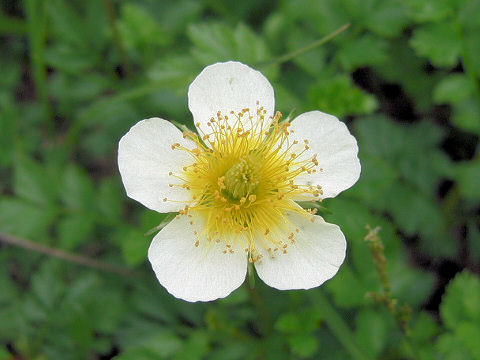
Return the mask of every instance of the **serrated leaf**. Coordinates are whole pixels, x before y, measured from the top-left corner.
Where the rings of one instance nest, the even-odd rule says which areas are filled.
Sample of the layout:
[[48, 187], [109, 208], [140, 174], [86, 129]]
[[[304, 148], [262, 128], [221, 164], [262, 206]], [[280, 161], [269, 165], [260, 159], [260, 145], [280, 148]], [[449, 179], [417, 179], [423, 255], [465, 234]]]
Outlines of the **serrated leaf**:
[[435, 343], [435, 347], [438, 352], [443, 355], [443, 359], [448, 360], [456, 360], [460, 359], [465, 360], [477, 360], [469, 355], [469, 351], [465, 347], [463, 343], [454, 335], [450, 333], [440, 335]]
[[319, 347], [319, 340], [315, 337], [311, 335], [299, 334], [292, 334], [287, 339], [288, 343], [292, 352], [297, 355], [303, 357], [309, 357], [316, 353]]
[[77, 166], [73, 165], [67, 167], [64, 174], [63, 185], [61, 189], [61, 197], [66, 206], [72, 209], [86, 211], [84, 212], [89, 212], [93, 210], [95, 205], [94, 200], [94, 188], [91, 180], [85, 172], [84, 170]]
[[456, 249], [456, 243], [449, 235], [446, 229], [446, 224], [443, 215], [435, 201], [406, 186], [396, 184], [391, 192], [390, 203], [388, 208], [398, 225], [406, 234], [411, 236], [418, 233], [422, 235], [421, 246], [432, 255], [437, 256], [454, 256]]
[[129, 3], [124, 3], [121, 10], [121, 17], [118, 23], [118, 30], [126, 48], [130, 51], [132, 57], [136, 58], [136, 60], [147, 64], [156, 59], [156, 54], [159, 48], [170, 43], [171, 39], [168, 33], [164, 30], [159, 22], [155, 19], [154, 14], [149, 12], [140, 5]]
[[[322, 71], [324, 71], [327, 64], [327, 59], [326, 59], [328, 52], [325, 47], [320, 46], [293, 58], [292, 61], [303, 70], [312, 76], [317, 77], [321, 75]], [[286, 38], [286, 43], [288, 52], [292, 52], [310, 44], [317, 40], [314, 36], [314, 34], [306, 34], [301, 29], [293, 28], [285, 34]], [[277, 86], [275, 86], [275, 91], [277, 91]]]
[[147, 251], [151, 241], [150, 237], [146, 237], [142, 232], [135, 228], [126, 227], [122, 227], [119, 232], [118, 240], [121, 246], [124, 259], [130, 265], [137, 265], [143, 262], [147, 259]]
[[424, 343], [429, 344], [433, 337], [437, 334], [439, 329], [437, 325], [430, 315], [425, 312], [421, 312], [418, 317], [412, 324], [410, 328], [411, 338], [417, 343]]
[[455, 330], [455, 335], [470, 353], [471, 356], [474, 357], [480, 354], [480, 342], [477, 340], [480, 339], [480, 323], [475, 324], [467, 321], [459, 323]]
[[38, 163], [26, 158], [21, 158], [16, 164], [14, 183], [14, 188], [17, 195], [22, 198], [33, 203], [45, 206], [54, 203], [57, 195], [57, 188], [54, 177], [48, 172], [46, 168]]
[[2, 198], [0, 201], [0, 227], [3, 232], [13, 235], [34, 239], [39, 242], [42, 237], [45, 232], [52, 223], [57, 213], [56, 209], [48, 207], [41, 208], [16, 198]]
[[462, 130], [480, 135], [480, 106], [479, 102], [472, 98], [455, 104], [454, 108], [454, 112], [452, 118], [452, 124]]
[[155, 84], [162, 85], [162, 84], [166, 87], [175, 87], [184, 90], [193, 79], [195, 75], [199, 72], [200, 68], [195, 62], [193, 62], [190, 56], [175, 56], [177, 57], [163, 58], [154, 63], [148, 72], [148, 76]]
[[79, 245], [87, 242], [94, 228], [94, 223], [95, 223], [93, 214], [78, 213], [63, 218], [58, 222], [57, 233], [59, 239], [59, 243], [62, 248], [68, 250], [73, 250]]
[[478, 34], [480, 27], [475, 29], [467, 30], [462, 32], [462, 62], [466, 68], [466, 72], [471, 73], [472, 78], [472, 82], [478, 81], [478, 76], [480, 76], [480, 58], [477, 53], [480, 53], [480, 42], [478, 39]]
[[107, 178], [102, 181], [98, 190], [97, 200], [98, 204], [98, 210], [104, 221], [115, 224], [121, 220], [122, 203], [122, 199], [121, 195], [123, 190], [122, 186], [117, 179], [111, 178]]
[[454, 2], [447, 0], [409, 0], [405, 2], [410, 7], [410, 16], [417, 22], [439, 22], [453, 14], [454, 10], [452, 6]]
[[331, 293], [335, 300], [335, 304], [343, 308], [353, 308], [365, 304], [366, 300], [365, 295], [370, 289], [364, 285], [354, 273], [348, 264], [343, 264], [336, 276], [334, 281], [328, 282], [326, 285], [326, 289]]
[[461, 37], [457, 26], [452, 22], [438, 23], [425, 25], [416, 29], [410, 42], [411, 45], [418, 55], [426, 57], [431, 61], [433, 65], [440, 67], [452, 67], [456, 65], [459, 59], [461, 48]]
[[[260, 37], [249, 27], [243, 23], [239, 23], [234, 29], [222, 23], [215, 22], [211, 23], [192, 24], [188, 28], [188, 35], [194, 46], [192, 50], [193, 55], [201, 65], [208, 65], [220, 61], [238, 60], [247, 64], [256, 64], [270, 59], [270, 55], [265, 41]], [[264, 69], [264, 73], [268, 76], [274, 75], [277, 69], [276, 65]]]
[[352, 39], [351, 41], [344, 44], [338, 53], [338, 57], [343, 67], [348, 71], [352, 71], [359, 67], [381, 64], [387, 60], [388, 43], [381, 39], [379, 39], [367, 34], [359, 38]]
[[321, 318], [321, 314], [314, 308], [310, 308], [299, 311], [282, 314], [278, 319], [275, 324], [275, 329], [282, 332], [290, 334], [296, 333], [300, 333], [313, 332], [318, 328], [319, 322]]
[[52, 261], [43, 263], [39, 270], [33, 275], [31, 287], [33, 294], [40, 307], [46, 311], [53, 309], [63, 292], [64, 288], [60, 276], [58, 263], [54, 260]]
[[480, 186], [478, 186], [480, 177], [480, 161], [471, 160], [467, 162], [459, 163], [456, 171], [457, 175], [456, 180], [457, 178], [460, 193], [463, 197], [474, 200], [480, 200]]
[[471, 81], [463, 74], [451, 74], [443, 79], [434, 89], [433, 98], [436, 103], [447, 103], [454, 104], [467, 99], [473, 94], [475, 90]]
[[459, 324], [464, 321], [470, 321], [476, 324], [480, 324], [480, 279], [475, 275], [466, 270], [459, 274], [449, 283], [440, 307], [440, 312], [443, 320], [447, 328], [454, 329]]
[[385, 314], [386, 313], [372, 310], [364, 310], [356, 314], [355, 323], [356, 321], [356, 328], [355, 335], [359, 344], [362, 344], [362, 350], [369, 353], [372, 358], [376, 358], [386, 345], [387, 340], [388, 328], [387, 318], [385, 318]]
[[183, 341], [171, 331], [168, 330], [158, 331], [149, 333], [147, 338], [144, 338], [142, 342], [136, 346], [126, 350], [120, 355], [114, 358], [116, 360], [148, 360], [154, 358], [170, 358], [180, 351], [183, 345]]
[[385, 37], [392, 37], [400, 35], [403, 29], [409, 24], [408, 11], [403, 3], [391, 1], [379, 1], [373, 7], [371, 13], [362, 20], [362, 24], [368, 29], [380, 36]]
[[209, 352], [210, 348], [209, 344], [210, 340], [207, 332], [199, 330], [192, 333], [187, 340], [179, 353], [175, 356], [175, 360], [199, 360], [204, 359]]
[[376, 99], [354, 85], [349, 77], [340, 75], [333, 78], [329, 78], [328, 81], [321, 81], [311, 87], [309, 94], [309, 103], [312, 108], [319, 109], [327, 113], [334, 114], [339, 117], [356, 114], [358, 115], [371, 113], [377, 108], [378, 104]]

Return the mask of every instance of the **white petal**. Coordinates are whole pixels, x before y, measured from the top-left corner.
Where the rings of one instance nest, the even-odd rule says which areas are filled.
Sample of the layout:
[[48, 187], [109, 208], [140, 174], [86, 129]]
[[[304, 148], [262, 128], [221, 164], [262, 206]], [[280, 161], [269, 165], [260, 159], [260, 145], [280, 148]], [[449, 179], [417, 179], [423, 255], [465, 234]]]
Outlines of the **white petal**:
[[274, 257], [270, 257], [264, 246], [259, 246], [259, 250], [263, 255], [261, 261], [255, 263], [258, 276], [268, 285], [281, 290], [298, 289], [309, 289], [320, 285], [335, 275], [345, 258], [346, 244], [345, 237], [337, 225], [326, 223], [320, 216], [315, 216], [315, 221], [311, 223], [310, 219], [298, 214], [289, 214], [289, 220], [301, 231], [295, 235], [295, 243], [288, 245], [285, 254], [280, 249]]
[[172, 144], [179, 143], [187, 147], [191, 147], [190, 142], [184, 139], [181, 131], [168, 121], [158, 118], [152, 118], [138, 122], [123, 136], [119, 143], [118, 156], [118, 163], [121, 176], [128, 196], [133, 199], [138, 201], [148, 208], [161, 212], [168, 212], [177, 211], [185, 206], [185, 204], [169, 201], [163, 202], [164, 198], [176, 201], [186, 201], [190, 198], [188, 191], [179, 187], [168, 187], [172, 183], [181, 183], [173, 177], [169, 176], [169, 172], [180, 174], [182, 167], [190, 163], [191, 159], [185, 151], [171, 149]]
[[182, 215], [180, 218], [176, 218], [156, 235], [149, 248], [148, 257], [159, 281], [173, 296], [190, 302], [201, 301], [210, 301], [227, 296], [242, 284], [245, 278], [247, 269], [247, 261], [246, 254], [236, 243], [230, 243], [234, 252], [222, 253], [226, 248], [225, 240], [218, 242], [201, 239], [198, 247], [194, 245], [197, 239], [192, 230], [202, 227], [201, 221], [195, 219], [196, 223], [193, 227], [189, 224], [190, 218]]
[[330, 198], [351, 187], [359, 179], [361, 168], [358, 156], [358, 148], [356, 140], [350, 133], [345, 124], [333, 116], [319, 111], [311, 111], [300, 115], [292, 121], [290, 129], [294, 131], [291, 135], [292, 140], [297, 139], [301, 145], [304, 139], [308, 139], [310, 148], [309, 155], [316, 153], [319, 164], [317, 170], [321, 168], [323, 170], [310, 174], [302, 174], [295, 179], [295, 183], [311, 185], [315, 186], [320, 185], [323, 191], [323, 198]]
[[274, 92], [272, 87], [268, 80], [259, 72], [239, 62], [231, 62], [219, 63], [208, 66], [202, 71], [190, 85], [188, 93], [188, 102], [189, 108], [193, 115], [195, 124], [200, 123], [200, 127], [204, 131], [208, 130], [207, 123], [213, 116], [215, 119], [218, 111], [229, 116], [229, 120], [235, 121], [234, 117], [230, 115], [230, 111], [239, 112], [243, 109], [249, 108], [252, 114], [256, 114], [257, 102], [267, 111], [265, 118], [266, 119], [274, 113]]

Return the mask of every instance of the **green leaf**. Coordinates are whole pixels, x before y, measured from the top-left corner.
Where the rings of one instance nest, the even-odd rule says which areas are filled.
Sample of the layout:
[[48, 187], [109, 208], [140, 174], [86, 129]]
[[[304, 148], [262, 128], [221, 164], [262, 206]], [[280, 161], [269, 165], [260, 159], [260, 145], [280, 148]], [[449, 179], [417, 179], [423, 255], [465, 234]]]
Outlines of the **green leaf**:
[[149, 12], [141, 6], [131, 3], [124, 3], [121, 10], [121, 17], [118, 25], [118, 29], [121, 39], [125, 46], [136, 60], [146, 64], [156, 59], [159, 48], [169, 44], [172, 40], [169, 35], [155, 18], [153, 13]]
[[358, 136], [361, 146], [359, 146], [362, 152], [373, 155], [377, 158], [392, 159], [396, 159], [404, 148], [404, 143], [406, 136], [405, 129], [401, 127], [396, 123], [384, 116], [372, 116], [363, 118], [355, 124], [355, 131]]
[[443, 355], [442, 359], [449, 360], [456, 360], [460, 359], [465, 360], [476, 360], [475, 358], [470, 356], [469, 351], [465, 347], [458, 337], [451, 333], [447, 333], [440, 336], [435, 343], [435, 347], [439, 353]]
[[103, 221], [114, 224], [121, 222], [122, 212], [122, 200], [121, 193], [122, 195], [124, 190], [119, 180], [115, 178], [105, 178], [101, 183], [98, 192], [97, 198], [99, 214], [101, 215]]
[[406, 234], [411, 236], [420, 233], [422, 236], [421, 246], [431, 255], [438, 256], [454, 256], [457, 250], [456, 244], [447, 231], [444, 217], [435, 201], [413, 190], [408, 187], [397, 184], [392, 190], [390, 199], [389, 210], [399, 226]]
[[107, 24], [106, 13], [101, 2], [89, 1], [78, 3], [65, 2], [57, 0], [53, 0], [48, 2], [49, 25], [51, 25], [51, 32], [57, 41], [48, 47], [45, 55], [47, 63], [56, 68], [69, 73], [83, 75], [87, 69], [93, 67], [97, 64], [102, 65], [105, 58], [101, 53], [107, 40]]
[[177, 88], [184, 91], [195, 76], [202, 68], [192, 61], [191, 56], [176, 56], [174, 57], [162, 58], [153, 64], [148, 73], [149, 79], [160, 86], [161, 84], [166, 88]]
[[66, 206], [72, 209], [88, 212], [94, 210], [95, 203], [94, 202], [94, 190], [92, 182], [84, 170], [77, 166], [73, 165], [67, 167], [64, 174], [63, 185], [61, 191], [61, 197]]
[[468, 252], [471, 257], [472, 258], [477, 259], [475, 258], [480, 258], [480, 229], [479, 229], [477, 224], [476, 224], [475, 220], [470, 220], [468, 223], [468, 233], [467, 237], [468, 243]]
[[465, 322], [460, 323], [455, 329], [455, 335], [470, 353], [471, 356], [474, 357], [480, 354], [480, 342], [477, 340], [480, 339], [480, 322], [475, 324], [470, 322]]
[[181, 350], [183, 344], [182, 340], [171, 331], [169, 330], [158, 330], [155, 332], [149, 333], [147, 338], [144, 338], [142, 342], [136, 346], [126, 350], [120, 355], [114, 358], [116, 360], [149, 360], [153, 358], [159, 358], [161, 359], [170, 358]]
[[458, 28], [454, 22], [445, 22], [447, 23], [431, 24], [425, 25], [416, 29], [410, 42], [411, 45], [418, 55], [426, 57], [431, 61], [433, 65], [440, 67], [447, 67], [449, 68], [455, 66], [458, 62], [461, 49], [461, 37]]
[[480, 200], [480, 188], [478, 185], [478, 181], [480, 178], [480, 161], [476, 160], [472, 160], [467, 162], [459, 163], [457, 170], [457, 178], [460, 193], [463, 197], [468, 199], [475, 200]]
[[459, 4], [461, 7], [458, 13], [458, 18], [460, 21], [462, 26], [467, 29], [475, 29], [480, 27], [480, 17], [471, 15], [480, 13], [480, 0], [473, 0], [471, 1], [460, 1]]
[[428, 73], [424, 70], [427, 65], [426, 60], [417, 56], [413, 50], [408, 44], [406, 38], [402, 38], [390, 42], [389, 53], [389, 58], [386, 63], [377, 65], [377, 69], [385, 80], [392, 83], [400, 84], [410, 97], [415, 99], [414, 107], [424, 111], [429, 111], [431, 104], [431, 94], [434, 84], [433, 80], [441, 75], [434, 73]]
[[[322, 71], [324, 71], [327, 64], [327, 60], [326, 57], [328, 53], [325, 46], [320, 46], [293, 58], [292, 62], [296, 64], [299, 68], [311, 75], [316, 77], [320, 76]], [[287, 52], [293, 52], [316, 41], [315, 34], [306, 33], [301, 29], [295, 27], [282, 36], [286, 37]], [[283, 37], [277, 41], [283, 41]], [[277, 91], [277, 86], [275, 86], [275, 91]]]
[[316, 308], [310, 308], [298, 311], [282, 314], [278, 319], [275, 324], [275, 329], [288, 334], [299, 333], [313, 332], [318, 328], [321, 315]]
[[396, 181], [398, 181], [399, 174], [397, 169], [391, 164], [375, 155], [366, 154], [361, 157], [362, 172], [359, 180], [349, 192], [352, 196], [359, 197], [366, 204], [378, 209], [384, 209], [388, 200], [386, 199], [390, 194], [392, 184]]
[[362, 24], [368, 29], [379, 36], [388, 38], [400, 35], [405, 28], [409, 23], [407, 9], [403, 3], [392, 1], [378, 1], [372, 8], [370, 13], [362, 19]]
[[56, 216], [56, 209], [45, 207], [41, 208], [37, 206], [18, 199], [5, 197], [6, 198], [0, 198], [0, 226], [2, 232], [21, 237], [30, 238], [33, 240], [38, 241], [42, 238]]
[[480, 53], [480, 41], [478, 41], [478, 32], [480, 28], [479, 26], [478, 28], [462, 32], [462, 52], [463, 50], [462, 59], [462, 63], [466, 69], [466, 72], [470, 74], [471, 72], [472, 79], [472, 83], [478, 80], [476, 77], [480, 76], [480, 58], [477, 53]]
[[480, 279], [475, 275], [466, 270], [459, 274], [449, 283], [440, 307], [440, 312], [443, 320], [447, 328], [454, 329], [459, 324], [464, 321], [471, 321], [476, 324], [480, 324]]
[[38, 163], [26, 158], [21, 158], [16, 164], [14, 183], [15, 192], [20, 197], [24, 199], [40, 205], [46, 205], [51, 204], [56, 200], [58, 186], [55, 177], [50, 174], [44, 166], [42, 166]]
[[387, 342], [387, 334], [390, 332], [386, 320], [388, 315], [384, 311], [364, 310], [356, 314], [356, 328], [355, 335], [359, 344], [362, 344], [362, 350], [368, 352], [372, 358], [377, 358], [378, 354], [383, 350]]
[[32, 289], [32, 293], [41, 308], [47, 311], [53, 309], [57, 302], [60, 298], [64, 290], [64, 287], [61, 280], [60, 275], [58, 261], [55, 260], [43, 263], [39, 270], [33, 275], [31, 287]]
[[462, 130], [480, 135], [480, 121], [477, 120], [480, 118], [480, 106], [479, 102], [472, 98], [461, 102], [457, 104], [455, 104], [454, 111], [452, 118], [452, 124]]
[[8, 360], [12, 359], [12, 356], [5, 347], [0, 347], [0, 360]]
[[372, 290], [367, 287], [352, 270], [349, 264], [343, 264], [335, 277], [335, 281], [328, 282], [326, 286], [327, 290], [331, 293], [335, 300], [336, 305], [343, 308], [355, 308], [358, 306], [364, 305], [366, 302], [365, 294]]
[[320, 109], [325, 112], [340, 117], [347, 115], [362, 114], [368, 114], [373, 112], [378, 106], [376, 99], [354, 85], [349, 76], [337, 75], [336, 77], [321, 81], [312, 86], [309, 92], [309, 103], [311, 108]]
[[407, 0], [406, 3], [410, 9], [410, 15], [415, 21], [420, 23], [425, 22], [439, 22], [453, 14], [454, 10], [452, 4], [455, 2], [448, 0]]
[[135, 228], [131, 227], [122, 227], [119, 231], [118, 242], [119, 240], [122, 250], [123, 256], [127, 264], [134, 266], [144, 262], [147, 258], [147, 251], [151, 241], [150, 237], [146, 237], [141, 231]]
[[455, 104], [467, 99], [472, 95], [473, 95], [475, 90], [471, 81], [463, 74], [451, 74], [443, 79], [439, 84], [435, 87], [433, 95], [434, 101], [439, 104], [446, 103]]
[[[240, 23], [234, 29], [222, 23], [215, 22], [213, 23], [207, 23], [193, 24], [188, 27], [188, 35], [193, 44], [192, 54], [201, 65], [208, 65], [220, 61], [238, 60], [247, 64], [254, 64], [263, 62], [270, 59], [270, 55], [265, 41], [254, 32], [251, 28], [244, 24]], [[265, 69], [264, 73], [268, 76], [274, 75], [278, 67], [274, 66]]]
[[76, 214], [70, 215], [61, 219], [58, 223], [57, 233], [58, 232], [59, 243], [63, 249], [72, 250], [83, 243], [87, 243], [91, 234], [92, 234], [94, 227], [94, 218], [93, 214], [78, 213], [80, 214]]
[[314, 355], [317, 351], [319, 347], [319, 341], [316, 337], [312, 335], [298, 334], [293, 334], [288, 336], [287, 340], [289, 345], [292, 352], [297, 355], [303, 357], [309, 357]]
[[201, 330], [197, 330], [191, 334], [185, 343], [181, 350], [175, 357], [176, 360], [196, 360], [196, 359], [200, 360], [205, 358], [209, 354], [210, 348], [209, 344], [210, 340], [208, 335], [209, 334]]
[[430, 344], [433, 337], [437, 334], [439, 329], [437, 325], [430, 315], [425, 312], [421, 312], [418, 317], [411, 326], [410, 331], [411, 336], [412, 340], [417, 343], [421, 343]]
[[0, 153], [0, 166], [9, 166], [14, 160], [14, 156], [16, 132], [17, 112], [16, 108], [12, 105], [3, 105], [0, 97], [0, 147], [2, 150]]
[[381, 64], [387, 60], [388, 43], [382, 40], [367, 34], [359, 38], [353, 39], [342, 46], [338, 53], [338, 57], [343, 67], [348, 71], [352, 71], [359, 67]]

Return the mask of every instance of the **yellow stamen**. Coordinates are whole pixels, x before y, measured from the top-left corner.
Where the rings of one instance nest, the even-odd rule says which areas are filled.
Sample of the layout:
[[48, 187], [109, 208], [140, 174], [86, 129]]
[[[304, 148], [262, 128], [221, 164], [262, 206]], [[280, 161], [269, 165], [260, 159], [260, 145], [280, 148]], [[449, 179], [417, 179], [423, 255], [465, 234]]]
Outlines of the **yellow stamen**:
[[[194, 142], [195, 146], [192, 150], [175, 143], [171, 148], [188, 152], [193, 159], [192, 164], [183, 168], [183, 173], [175, 177], [183, 182], [180, 186], [191, 192], [191, 201], [179, 215], [199, 216], [203, 219], [204, 227], [200, 234], [196, 234], [196, 247], [203, 239], [230, 242], [223, 251], [226, 255], [233, 252], [229, 244], [233, 242], [237, 243], [249, 253], [249, 262], [261, 261], [262, 256], [256, 248], [260, 245], [270, 249], [269, 256], [273, 257], [279, 253], [286, 253], [287, 243], [295, 243], [294, 236], [300, 230], [288, 221], [287, 212], [299, 213], [309, 218], [316, 212], [308, 212], [300, 208], [294, 201], [303, 195], [319, 197], [322, 193], [321, 187], [302, 185], [294, 182], [299, 175], [315, 173], [319, 162], [316, 154], [309, 153], [309, 142], [305, 139], [302, 143], [288, 138], [293, 133], [288, 122], [280, 123], [281, 115], [278, 111], [274, 117], [266, 118], [266, 110], [258, 106], [255, 113], [245, 108], [240, 113], [230, 112], [230, 119], [220, 112], [207, 123], [207, 127], [200, 130], [201, 137], [186, 131], [183, 136]], [[207, 141], [208, 146], [202, 141]]]

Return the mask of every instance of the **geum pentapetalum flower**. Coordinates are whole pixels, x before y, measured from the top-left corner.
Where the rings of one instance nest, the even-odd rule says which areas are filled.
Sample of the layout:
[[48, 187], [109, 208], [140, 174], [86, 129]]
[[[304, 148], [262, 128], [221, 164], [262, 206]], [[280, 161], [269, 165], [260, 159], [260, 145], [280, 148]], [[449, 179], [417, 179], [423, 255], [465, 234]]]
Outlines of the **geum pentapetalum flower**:
[[333, 116], [317, 111], [303, 113], [291, 122], [280, 122], [281, 114], [274, 112], [274, 90], [263, 74], [239, 62], [225, 62], [207, 66], [190, 85], [187, 102], [199, 134], [188, 131], [182, 132], [166, 120], [155, 118], [140, 121], [120, 140], [118, 158], [120, 172], [128, 196], [157, 212], [180, 212], [177, 216], [154, 237], [148, 252], [148, 257], [159, 281], [173, 296], [189, 301], [208, 301], [227, 296], [244, 282], [248, 261], [253, 262], [259, 277], [267, 284], [278, 289], [307, 289], [318, 286], [336, 274], [345, 257], [346, 241], [339, 227], [326, 222], [313, 211], [304, 210], [296, 201], [320, 200], [333, 197], [354, 184], [360, 176], [357, 142], [344, 124]]

